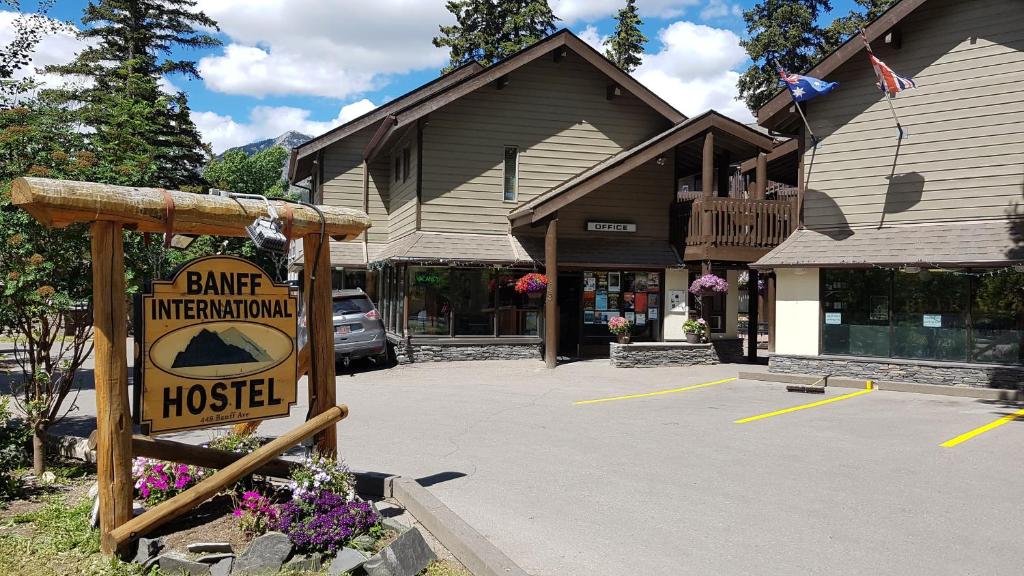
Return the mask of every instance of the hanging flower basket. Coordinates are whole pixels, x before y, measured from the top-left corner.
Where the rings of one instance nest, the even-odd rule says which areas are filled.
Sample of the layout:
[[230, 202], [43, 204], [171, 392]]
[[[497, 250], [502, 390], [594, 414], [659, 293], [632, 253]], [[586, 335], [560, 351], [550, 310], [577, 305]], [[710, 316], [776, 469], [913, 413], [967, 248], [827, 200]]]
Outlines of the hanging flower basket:
[[544, 274], [536, 273], [529, 273], [519, 278], [515, 285], [515, 291], [520, 294], [525, 294], [531, 298], [539, 298], [543, 294], [547, 287], [549, 282], [548, 278]]
[[728, 290], [728, 282], [724, 279], [714, 274], [705, 274], [693, 281], [689, 289], [690, 293], [698, 297], [706, 297], [721, 293], [726, 293]]

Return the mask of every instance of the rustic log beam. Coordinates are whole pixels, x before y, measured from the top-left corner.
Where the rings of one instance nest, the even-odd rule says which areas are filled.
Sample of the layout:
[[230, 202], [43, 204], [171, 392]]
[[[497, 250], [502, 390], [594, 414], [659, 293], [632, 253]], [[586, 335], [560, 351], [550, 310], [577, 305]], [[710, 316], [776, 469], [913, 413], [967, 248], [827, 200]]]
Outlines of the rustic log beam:
[[348, 408], [342, 405], [330, 409], [304, 423], [201, 481], [196, 485], [119, 526], [110, 532], [109, 539], [118, 546], [122, 546], [133, 539], [143, 535], [185, 513], [212, 497], [224, 488], [253, 473], [288, 449], [310, 436], [332, 425], [347, 416]]
[[753, 199], [760, 200], [764, 200], [766, 196], [767, 184], [767, 155], [762, 152], [756, 157], [755, 180]]
[[545, 296], [545, 362], [546, 368], [551, 369], [555, 368], [557, 364], [557, 351], [559, 338], [558, 329], [558, 307], [557, 298], [558, 282], [557, 253], [557, 218], [552, 218], [547, 225], [545, 240], [545, 273], [548, 278], [548, 285]]
[[[13, 203], [24, 209], [46, 226], [63, 227], [76, 222], [102, 221], [119, 223], [140, 232], [162, 233], [167, 231], [167, 207], [164, 194], [160, 189], [117, 186], [96, 183], [25, 177], [14, 180], [11, 194]], [[171, 233], [246, 237], [245, 227], [258, 217], [267, 215], [266, 203], [257, 200], [241, 199], [176, 191], [167, 191], [174, 203]], [[352, 240], [370, 226], [370, 219], [364, 212], [333, 206], [321, 206], [327, 235], [340, 240]], [[321, 219], [315, 210], [298, 204], [289, 204], [292, 212], [292, 237], [321, 232]]]
[[[332, 408], [336, 402], [336, 378], [332, 302], [331, 270], [329, 241], [320, 242], [318, 234], [310, 234], [303, 239], [304, 269], [304, 295], [307, 299], [305, 308], [309, 333], [308, 376], [307, 382], [309, 393], [309, 416], [315, 416]], [[317, 434], [314, 439], [315, 445], [321, 453], [333, 456], [337, 455], [337, 429], [330, 425]]]

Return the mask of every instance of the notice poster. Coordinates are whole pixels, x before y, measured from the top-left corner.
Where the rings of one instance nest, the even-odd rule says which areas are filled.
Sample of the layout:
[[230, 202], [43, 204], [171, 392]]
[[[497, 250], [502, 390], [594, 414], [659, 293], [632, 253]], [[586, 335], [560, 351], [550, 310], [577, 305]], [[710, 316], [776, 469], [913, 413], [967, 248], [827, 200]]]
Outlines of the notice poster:
[[626, 272], [622, 274], [621, 285], [621, 292], [630, 292], [634, 291], [633, 286], [635, 279], [635, 273], [630, 272]]
[[654, 294], [648, 293], [648, 308], [652, 309], [660, 307], [660, 299], [659, 294], [655, 293]]
[[620, 292], [620, 272], [609, 272], [608, 277], [608, 291], [614, 293]]
[[658, 308], [654, 307], [649, 307], [647, 315], [650, 320], [654, 320], [658, 318]]
[[923, 314], [923, 327], [942, 328], [942, 314]]
[[603, 290], [599, 290], [596, 294], [595, 303], [595, 307], [600, 310], [604, 310], [608, 309], [608, 296], [607, 292]]
[[635, 314], [636, 313], [627, 311], [624, 314], [625, 319], [631, 323], [635, 323]]
[[635, 274], [635, 278], [632, 286], [634, 292], [646, 292], [648, 289], [648, 274], [640, 272]]
[[636, 320], [635, 324], [638, 326], [645, 326], [647, 322], [646, 321], [647, 318], [645, 314], [641, 313], [636, 313], [635, 316]]
[[830, 325], [838, 325], [842, 323], [841, 320], [842, 314], [837, 312], [825, 312], [825, 324]]
[[619, 303], [619, 293], [608, 293], [608, 302], [607, 309], [617, 310], [620, 308]]
[[647, 292], [659, 292], [659, 279], [660, 275], [657, 273], [652, 273], [647, 275]]
[[585, 291], [583, 294], [583, 305], [584, 309], [595, 309], [596, 293], [593, 291]]
[[608, 286], [608, 272], [596, 272], [595, 274], [597, 282], [597, 290], [607, 290]]
[[605, 322], [613, 318], [621, 317], [620, 311], [616, 310], [608, 310], [604, 312], [605, 316]]
[[595, 324], [595, 310], [584, 310], [584, 324]]
[[635, 294], [632, 292], [622, 292], [622, 307], [626, 310], [633, 310], [635, 301]]
[[647, 296], [648, 296], [646, 292], [636, 292], [635, 297], [634, 310], [638, 313], [646, 313], [648, 307], [647, 300]]
[[591, 271], [584, 274], [584, 291], [588, 291], [592, 292], [595, 291], [597, 286], [596, 279]]

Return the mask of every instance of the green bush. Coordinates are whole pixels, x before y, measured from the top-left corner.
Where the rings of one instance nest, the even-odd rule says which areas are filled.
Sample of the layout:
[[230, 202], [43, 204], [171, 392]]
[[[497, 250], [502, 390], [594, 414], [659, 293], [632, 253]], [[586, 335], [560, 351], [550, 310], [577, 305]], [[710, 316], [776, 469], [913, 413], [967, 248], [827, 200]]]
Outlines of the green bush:
[[9, 409], [9, 397], [0, 397], [0, 501], [7, 501], [18, 495], [21, 489], [21, 481], [17, 474], [18, 470], [25, 467], [28, 463], [27, 456], [29, 449], [30, 433], [22, 420], [14, 418]]

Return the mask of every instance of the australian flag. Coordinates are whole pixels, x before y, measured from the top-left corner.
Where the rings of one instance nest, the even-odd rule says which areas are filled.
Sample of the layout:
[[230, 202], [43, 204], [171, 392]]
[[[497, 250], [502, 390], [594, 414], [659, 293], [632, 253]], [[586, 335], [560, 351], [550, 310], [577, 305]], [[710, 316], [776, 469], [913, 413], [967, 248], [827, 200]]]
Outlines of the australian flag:
[[778, 70], [782, 83], [788, 88], [792, 95], [794, 101], [799, 102], [807, 101], [830, 92], [840, 85], [836, 82], [828, 82], [816, 78], [794, 74], [787, 73], [782, 67], [777, 65]]

